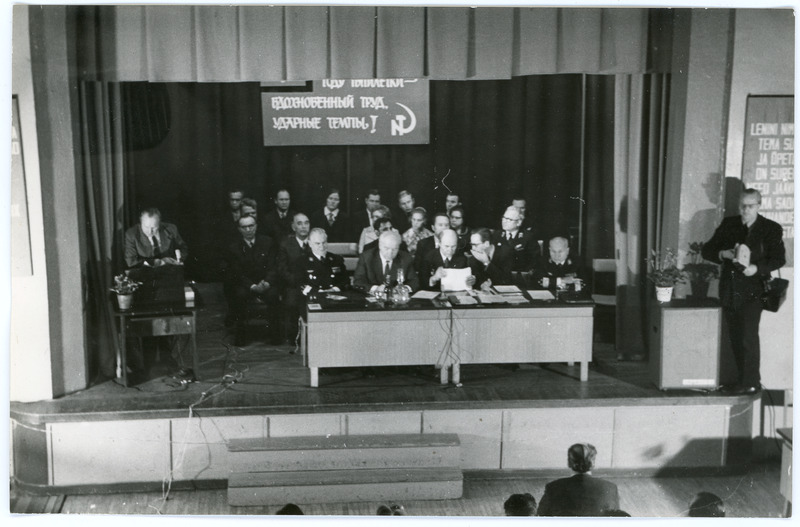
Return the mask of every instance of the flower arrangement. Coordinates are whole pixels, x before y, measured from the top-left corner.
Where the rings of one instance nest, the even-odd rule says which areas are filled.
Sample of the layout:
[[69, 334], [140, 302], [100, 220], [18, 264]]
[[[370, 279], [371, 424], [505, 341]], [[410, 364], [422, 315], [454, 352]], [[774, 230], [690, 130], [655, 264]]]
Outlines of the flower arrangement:
[[677, 268], [677, 256], [672, 249], [667, 248], [663, 256], [659, 251], [651, 250], [651, 256], [647, 259], [648, 271], [648, 279], [652, 281], [657, 287], [673, 287], [678, 283], [686, 282], [687, 274], [684, 270]]
[[719, 267], [715, 264], [705, 261], [702, 256], [703, 242], [694, 242], [689, 244], [689, 250], [686, 254], [690, 261], [684, 266], [684, 270], [688, 273], [692, 282], [708, 282], [719, 277]]
[[110, 291], [114, 292], [120, 295], [127, 295], [131, 294], [137, 290], [141, 284], [141, 282], [133, 281], [128, 275], [123, 273], [114, 277], [114, 287], [110, 288]]

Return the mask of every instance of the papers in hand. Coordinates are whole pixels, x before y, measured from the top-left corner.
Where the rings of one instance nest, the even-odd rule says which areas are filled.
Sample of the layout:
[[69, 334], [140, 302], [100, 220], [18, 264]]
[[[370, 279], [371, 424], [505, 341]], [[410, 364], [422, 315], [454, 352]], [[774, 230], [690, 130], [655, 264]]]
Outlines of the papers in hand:
[[470, 289], [466, 282], [466, 281], [471, 274], [471, 269], [469, 267], [461, 269], [445, 269], [445, 275], [441, 280], [441, 287], [442, 291], [462, 291]]
[[555, 297], [550, 291], [546, 290], [528, 290], [528, 293], [532, 300], [553, 300]]

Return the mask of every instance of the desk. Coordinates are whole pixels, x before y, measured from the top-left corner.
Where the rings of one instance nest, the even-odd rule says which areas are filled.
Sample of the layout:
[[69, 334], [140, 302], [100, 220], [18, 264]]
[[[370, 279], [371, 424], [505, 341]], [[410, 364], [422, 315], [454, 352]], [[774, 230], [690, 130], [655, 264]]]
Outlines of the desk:
[[793, 428], [780, 428], [776, 430], [782, 441], [782, 455], [780, 485], [780, 491], [785, 500], [784, 517], [791, 517], [792, 503], [792, 444]]
[[127, 310], [120, 310], [115, 297], [112, 301], [114, 308], [114, 315], [118, 322], [120, 345], [119, 367], [123, 385], [128, 387], [127, 366], [127, 336], [137, 337], [183, 335], [190, 335], [192, 352], [192, 365], [196, 379], [200, 377], [196, 338], [196, 326], [197, 300], [188, 306], [185, 302], [165, 302], [137, 305], [135, 299], [131, 308]]
[[319, 368], [414, 365], [433, 365], [441, 369], [441, 382], [447, 384], [449, 369], [454, 383], [460, 382], [460, 364], [561, 362], [580, 362], [580, 381], [587, 381], [592, 351], [593, 303], [588, 296], [578, 301], [534, 301], [524, 304], [497, 304], [451, 307], [439, 300], [413, 300], [407, 306], [381, 305], [368, 302], [363, 295], [348, 292], [346, 300], [335, 301], [320, 299], [318, 309], [308, 309], [301, 334], [301, 348], [310, 371], [311, 387], [318, 386]]

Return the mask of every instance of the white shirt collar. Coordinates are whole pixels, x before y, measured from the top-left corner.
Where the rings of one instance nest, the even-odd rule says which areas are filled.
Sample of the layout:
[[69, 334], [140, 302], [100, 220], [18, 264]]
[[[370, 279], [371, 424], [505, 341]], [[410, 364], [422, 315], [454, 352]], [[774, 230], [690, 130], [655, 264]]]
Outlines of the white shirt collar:
[[305, 246], [305, 242], [308, 240], [301, 240], [299, 237], [295, 236], [295, 238], [299, 246], [302, 248]]
[[329, 209], [327, 207], [324, 207], [324, 214], [326, 218], [332, 213], [335, 219], [338, 215], [339, 211], [338, 207], [336, 210], [332, 211]]
[[387, 261], [389, 264], [391, 269], [392, 265], [392, 261], [391, 260], [387, 260], [382, 256], [380, 256], [381, 262], [381, 268], [384, 269], [386, 265]]

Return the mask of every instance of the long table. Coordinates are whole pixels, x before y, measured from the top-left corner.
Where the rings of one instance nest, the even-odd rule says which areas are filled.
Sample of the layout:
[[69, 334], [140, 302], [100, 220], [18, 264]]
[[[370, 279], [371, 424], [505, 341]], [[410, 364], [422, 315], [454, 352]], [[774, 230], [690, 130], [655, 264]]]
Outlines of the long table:
[[546, 300], [530, 300], [523, 304], [493, 304], [466, 306], [452, 306], [445, 297], [429, 300], [414, 299], [402, 306], [372, 302], [358, 293], [341, 294], [346, 299], [334, 300], [323, 297], [308, 305], [302, 326], [301, 347], [305, 362], [310, 369], [310, 383], [313, 388], [319, 386], [319, 368], [336, 367], [368, 367], [414, 365], [433, 365], [441, 369], [441, 383], [460, 383], [460, 365], [467, 364], [562, 362], [580, 362], [580, 380], [586, 382], [592, 351], [593, 319], [593, 302], [588, 295]]

